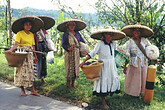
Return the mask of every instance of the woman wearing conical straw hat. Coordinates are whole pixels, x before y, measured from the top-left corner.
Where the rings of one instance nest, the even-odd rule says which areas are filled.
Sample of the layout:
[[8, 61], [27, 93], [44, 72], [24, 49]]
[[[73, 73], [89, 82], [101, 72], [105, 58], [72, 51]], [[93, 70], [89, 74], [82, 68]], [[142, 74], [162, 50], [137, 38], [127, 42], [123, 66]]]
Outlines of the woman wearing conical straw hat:
[[[117, 30], [113, 30], [108, 27], [109, 28], [106, 28], [97, 32], [91, 34], [91, 36], [92, 38], [100, 40], [96, 45], [95, 47], [89, 54], [86, 58], [80, 65], [81, 68], [83, 68], [83, 66], [88, 59], [93, 58], [98, 52], [98, 60], [102, 60], [103, 61], [103, 65], [101, 69], [100, 75], [100, 79], [95, 81], [94, 84], [93, 91], [93, 95], [100, 96], [102, 100], [102, 102], [104, 109], [108, 109], [110, 107], [106, 104], [105, 97], [105, 96], [109, 94], [112, 96], [114, 92], [115, 93], [120, 93], [120, 81], [117, 72], [117, 68], [115, 62], [114, 53], [114, 49], [117, 49], [116, 42], [115, 44], [114, 40], [118, 40], [123, 38], [125, 37], [125, 33], [122, 32]], [[119, 49], [120, 51], [120, 48]]]
[[40, 51], [46, 54], [37, 54], [38, 62], [37, 64], [34, 64], [35, 78], [40, 79], [41, 79], [40, 81], [45, 83], [46, 82], [45, 79], [47, 76], [47, 64], [46, 60], [47, 50], [46, 39], [51, 39], [51, 38], [47, 32], [45, 31], [47, 30], [54, 26], [55, 22], [55, 20], [51, 17], [44, 15], [40, 15], [36, 16], [39, 17], [44, 23], [44, 24], [43, 28], [39, 30], [39, 31], [34, 34], [35, 38], [34, 36], [35, 40], [35, 45], [36, 43], [35, 47], [37, 51]]
[[59, 31], [64, 32], [63, 36], [62, 37], [62, 47], [64, 48], [65, 52], [64, 51], [65, 57], [65, 69], [66, 73], [67, 85], [71, 90], [73, 86], [75, 89], [75, 79], [79, 77], [79, 66], [80, 56], [79, 47], [80, 47], [79, 43], [80, 41], [85, 43], [85, 42], [81, 35], [78, 31], [79, 31], [85, 28], [86, 26], [86, 25], [83, 21], [76, 19], [69, 19], [71, 20], [66, 20], [58, 25], [57, 28]]
[[[125, 34], [131, 38], [126, 43], [126, 50], [130, 58], [129, 66], [126, 69], [126, 63], [124, 69], [124, 73], [126, 74], [125, 79], [124, 86], [124, 90], [126, 94], [133, 96], [138, 96], [145, 93], [145, 88], [147, 72], [148, 64], [148, 58], [146, 58], [145, 52], [143, 52], [145, 48], [151, 44], [146, 38], [151, 36], [153, 35], [153, 31], [148, 27], [143, 25], [137, 24], [133, 25], [131, 25], [125, 26], [122, 30]], [[140, 43], [141, 47], [139, 48], [138, 44], [139, 45]], [[142, 50], [140, 49], [142, 46]]]
[[[42, 29], [43, 24], [42, 20], [39, 18], [35, 16], [25, 16], [27, 17], [22, 17], [14, 21], [12, 25], [12, 31], [16, 34], [15, 43], [11, 49], [6, 51], [8, 53], [10, 53], [16, 49], [19, 48], [30, 51], [35, 50], [34, 46], [35, 44], [34, 37], [33, 33], [37, 32], [41, 27]], [[34, 77], [33, 60], [33, 55], [34, 55], [34, 63], [37, 63], [37, 57], [35, 53], [34, 54], [31, 52], [28, 52], [28, 55], [23, 63], [24, 64], [20, 67], [16, 67], [14, 71], [14, 84], [21, 87], [21, 96], [26, 96], [26, 94], [24, 88], [25, 87], [31, 87], [31, 95], [41, 96], [34, 90]]]

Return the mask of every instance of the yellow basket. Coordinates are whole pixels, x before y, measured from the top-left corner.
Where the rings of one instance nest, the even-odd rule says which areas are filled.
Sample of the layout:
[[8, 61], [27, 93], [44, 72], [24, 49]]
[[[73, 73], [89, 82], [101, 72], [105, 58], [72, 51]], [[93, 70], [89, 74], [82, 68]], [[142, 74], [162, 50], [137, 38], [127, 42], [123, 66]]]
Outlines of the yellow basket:
[[6, 53], [5, 51], [5, 56], [7, 60], [8, 64], [8, 66], [15, 67], [17, 67], [22, 66], [22, 65], [24, 61], [27, 56], [27, 53], [17, 53], [11, 52], [13, 53]]
[[97, 61], [93, 63], [92, 63], [89, 65], [83, 65], [83, 67], [81, 68], [84, 73], [85, 73], [86, 79], [86, 80], [91, 81], [99, 80], [100, 78], [100, 74], [101, 68], [103, 65], [103, 61]]

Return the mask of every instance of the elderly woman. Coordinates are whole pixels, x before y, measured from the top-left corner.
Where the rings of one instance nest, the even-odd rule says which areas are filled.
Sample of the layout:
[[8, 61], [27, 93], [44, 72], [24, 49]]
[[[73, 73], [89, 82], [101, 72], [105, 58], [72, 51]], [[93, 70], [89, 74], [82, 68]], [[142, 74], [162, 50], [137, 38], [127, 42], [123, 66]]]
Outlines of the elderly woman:
[[98, 42], [95, 47], [89, 54], [86, 58], [80, 65], [83, 69], [83, 66], [88, 59], [93, 58], [98, 52], [98, 60], [102, 60], [103, 61], [103, 65], [101, 69], [100, 75], [100, 79], [94, 82], [93, 95], [100, 96], [102, 100], [102, 102], [104, 109], [108, 109], [110, 107], [106, 104], [105, 97], [105, 96], [109, 94], [112, 96], [114, 92], [115, 93], [119, 93], [120, 91], [120, 81], [117, 72], [117, 68], [115, 62], [114, 54], [114, 50], [117, 49], [116, 42], [115, 44], [114, 40], [118, 40], [124, 38], [125, 36], [126, 35], [122, 32], [115, 30], [111, 30], [113, 29], [106, 28], [106, 29], [96, 32], [91, 35], [92, 38], [100, 40], [102, 40]]
[[[11, 49], [6, 51], [8, 53], [14, 52], [13, 51], [17, 48], [30, 51], [35, 50], [34, 46], [35, 44], [34, 37], [33, 33], [32, 32], [35, 32], [39, 30], [42, 26], [43, 24], [42, 20], [37, 17], [31, 16], [28, 16], [17, 19], [12, 25], [12, 29], [14, 33], [16, 33], [15, 43]], [[34, 90], [34, 77], [33, 60], [33, 56], [34, 58], [34, 62], [37, 63], [37, 58], [36, 54], [31, 53], [33, 52], [28, 52], [28, 54], [23, 63], [22, 66], [18, 67], [15, 68], [14, 75], [14, 84], [21, 87], [21, 96], [26, 96], [26, 94], [24, 88], [25, 87], [31, 87], [31, 95], [41, 96]], [[31, 32], [29, 31], [33, 31]]]
[[135, 25], [129, 25], [123, 28], [122, 31], [126, 33], [127, 36], [132, 37], [126, 43], [126, 50], [128, 54], [129, 57], [130, 55], [130, 60], [129, 65], [126, 69], [126, 63], [124, 69], [124, 73], [126, 74], [125, 79], [124, 86], [124, 90], [126, 94], [133, 96], [139, 96], [140, 94], [144, 94], [145, 92], [146, 79], [147, 73], [148, 63], [148, 59], [146, 55], [145, 51], [144, 51], [147, 46], [151, 45], [151, 43], [145, 38], [148, 37], [149, 37], [153, 35], [153, 31], [149, 28], [145, 26], [137, 24]]
[[78, 31], [79, 31], [85, 28], [86, 26], [86, 25], [83, 21], [75, 19], [70, 19], [72, 20], [67, 20], [61, 23], [57, 26], [57, 29], [62, 32], [64, 32], [63, 36], [62, 37], [62, 47], [64, 48], [65, 52], [64, 51], [65, 57], [65, 67], [67, 82], [68, 87], [71, 89], [73, 86], [75, 89], [75, 79], [79, 77], [79, 62], [80, 58], [79, 45], [80, 47], [79, 43], [80, 41], [85, 43], [85, 42], [81, 35]]

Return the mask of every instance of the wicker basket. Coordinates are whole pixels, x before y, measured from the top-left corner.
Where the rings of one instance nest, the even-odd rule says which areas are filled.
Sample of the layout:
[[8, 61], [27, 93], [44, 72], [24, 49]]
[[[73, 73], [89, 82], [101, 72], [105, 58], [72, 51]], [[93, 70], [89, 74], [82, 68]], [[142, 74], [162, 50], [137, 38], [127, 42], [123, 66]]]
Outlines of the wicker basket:
[[27, 56], [27, 53], [17, 53], [11, 52], [13, 53], [6, 53], [5, 51], [5, 56], [7, 60], [8, 64], [8, 66], [14, 67], [18, 67], [22, 66], [22, 65], [24, 61]]
[[83, 67], [81, 68], [84, 73], [85, 73], [86, 79], [86, 80], [91, 81], [99, 80], [100, 78], [100, 71], [103, 64], [103, 61], [97, 61], [89, 65], [83, 65]]

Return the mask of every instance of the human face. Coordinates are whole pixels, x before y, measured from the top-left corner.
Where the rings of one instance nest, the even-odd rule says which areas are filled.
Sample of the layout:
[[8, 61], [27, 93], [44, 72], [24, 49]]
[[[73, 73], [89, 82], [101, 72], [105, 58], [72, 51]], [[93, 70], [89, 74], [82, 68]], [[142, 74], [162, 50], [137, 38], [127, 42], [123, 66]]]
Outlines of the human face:
[[134, 37], [139, 38], [140, 36], [141, 31], [140, 30], [138, 27], [136, 30], [135, 28], [133, 32], [134, 36]]
[[69, 25], [69, 27], [68, 27], [70, 31], [74, 31], [75, 29], [75, 25]]
[[25, 22], [24, 25], [24, 30], [29, 31], [30, 31], [32, 26], [30, 22]]
[[105, 39], [108, 43], [112, 40], [112, 34], [104, 33]]

